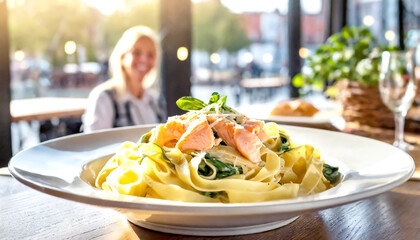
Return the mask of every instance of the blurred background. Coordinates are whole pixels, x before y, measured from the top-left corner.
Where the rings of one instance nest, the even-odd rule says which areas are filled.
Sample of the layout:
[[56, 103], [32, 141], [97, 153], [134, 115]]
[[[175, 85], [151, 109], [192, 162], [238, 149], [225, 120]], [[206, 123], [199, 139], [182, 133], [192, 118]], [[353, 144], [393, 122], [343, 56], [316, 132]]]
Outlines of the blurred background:
[[[295, 74], [299, 73], [307, 60], [327, 38], [347, 25], [367, 27], [380, 43], [403, 47], [417, 47], [420, 37], [420, 2], [416, 0], [316, 0], [286, 1], [253, 0], [193, 0], [189, 1], [149, 0], [8, 0], [3, 2], [7, 19], [8, 43], [0, 48], [8, 46], [10, 68], [10, 100], [52, 97], [86, 98], [93, 87], [108, 79], [108, 58], [122, 32], [132, 26], [142, 24], [150, 27], [157, 31], [161, 37], [164, 51], [173, 49], [176, 56], [163, 58], [162, 86], [169, 102], [186, 93], [201, 99], [207, 99], [214, 90], [223, 95], [228, 95], [228, 104], [238, 108], [255, 104], [273, 104], [282, 100], [301, 96], [299, 90], [290, 83]], [[18, 142], [14, 152], [33, 142], [44, 141], [55, 137], [79, 132], [81, 122], [79, 118], [52, 118], [47, 120], [25, 123], [16, 122], [8, 124], [24, 125], [19, 128], [35, 129], [35, 137], [23, 144], [22, 139], [31, 134], [11, 133], [12, 142]], [[180, 28], [170, 29], [167, 14], [171, 16], [187, 11], [191, 16], [181, 16], [171, 25]], [[164, 88], [175, 82], [186, 89], [183, 93], [172, 93]], [[179, 67], [182, 73], [176, 74], [170, 69], [170, 65]], [[175, 106], [168, 104], [168, 113], [176, 113]], [[163, 4], [171, 6], [169, 13], [167, 9]]]

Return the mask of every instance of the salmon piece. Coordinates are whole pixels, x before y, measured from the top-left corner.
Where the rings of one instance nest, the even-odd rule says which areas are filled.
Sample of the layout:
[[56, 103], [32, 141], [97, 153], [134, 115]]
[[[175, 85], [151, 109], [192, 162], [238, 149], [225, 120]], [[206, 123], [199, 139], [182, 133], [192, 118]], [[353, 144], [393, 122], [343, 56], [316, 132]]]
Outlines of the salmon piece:
[[262, 142], [256, 132], [258, 132], [264, 140], [264, 132], [261, 125], [257, 122], [250, 122], [248, 125], [249, 130], [244, 127], [226, 119], [222, 117], [208, 116], [207, 118], [213, 128], [217, 133], [218, 136], [229, 146], [236, 148], [243, 156], [249, 160], [254, 163], [258, 163], [261, 161], [260, 150], [262, 146]]
[[186, 131], [187, 130], [187, 126], [182, 120], [174, 118], [170, 119], [169, 118], [167, 124], [162, 124], [156, 127], [156, 129], [154, 130], [150, 139], [150, 142], [156, 143], [160, 146], [170, 147], [174, 147], [175, 146], [177, 142]]
[[215, 143], [214, 135], [212, 130], [206, 119], [197, 119], [191, 123], [185, 133], [181, 137], [175, 147], [182, 151], [185, 150], [208, 150], [212, 148]]
[[235, 123], [228, 120], [222, 117], [210, 117], [210, 115], [207, 119], [212, 123], [213, 124], [211, 124], [214, 129], [219, 137], [228, 145], [233, 147], [237, 147], [233, 138], [235, 129]]
[[261, 161], [260, 148], [262, 147], [262, 143], [260, 139], [259, 139], [257, 135], [240, 126], [235, 127], [234, 138], [237, 150], [245, 157], [254, 163], [258, 163]]
[[247, 119], [243, 125], [245, 129], [257, 135], [258, 137], [262, 142], [269, 138], [269, 137], [265, 132], [263, 129], [264, 125], [264, 124], [262, 121], [254, 120]]

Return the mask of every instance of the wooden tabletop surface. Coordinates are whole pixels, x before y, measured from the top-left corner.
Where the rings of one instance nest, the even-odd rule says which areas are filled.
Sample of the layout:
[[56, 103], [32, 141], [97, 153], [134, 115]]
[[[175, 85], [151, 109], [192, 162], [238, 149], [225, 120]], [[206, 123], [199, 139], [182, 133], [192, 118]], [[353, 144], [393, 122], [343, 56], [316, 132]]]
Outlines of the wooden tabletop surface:
[[10, 105], [11, 117], [12, 122], [24, 121], [41, 120], [48, 120], [54, 118], [64, 118], [81, 117], [85, 111], [87, 99], [83, 98], [70, 98], [48, 97], [43, 98], [36, 98], [26, 99], [12, 100]]
[[[294, 222], [284, 227], [262, 233], [228, 237], [196, 237], [166, 234], [144, 229], [132, 224], [122, 215], [111, 209], [107, 209], [65, 200], [35, 191], [23, 185], [9, 176], [0, 176], [0, 228], [1, 238], [12, 239], [139, 239], [143, 240], [152, 239], [246, 239], [368, 239], [420, 239], [420, 182], [412, 179], [390, 191], [377, 196], [352, 203], [320, 211], [313, 212], [302, 215]], [[369, 129], [358, 127], [350, 126], [344, 131], [375, 138], [388, 142], [392, 141], [392, 130], [388, 129], [378, 133], [379, 129]], [[417, 144], [416, 150], [409, 152], [416, 161], [416, 166], [420, 166], [420, 135], [416, 133], [407, 133], [407, 140]], [[416, 174], [420, 173], [420, 167], [416, 168]]]

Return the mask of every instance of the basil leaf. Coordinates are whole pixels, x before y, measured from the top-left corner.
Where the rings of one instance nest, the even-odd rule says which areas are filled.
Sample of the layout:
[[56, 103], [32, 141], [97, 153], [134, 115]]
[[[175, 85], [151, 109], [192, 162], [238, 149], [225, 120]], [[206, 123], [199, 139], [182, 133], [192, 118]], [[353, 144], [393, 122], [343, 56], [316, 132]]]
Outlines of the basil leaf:
[[324, 163], [323, 166], [323, 174], [326, 179], [331, 183], [336, 183], [340, 176], [339, 168], [337, 167], [331, 166], [327, 164]]
[[186, 111], [193, 110], [200, 110], [208, 105], [204, 103], [204, 102], [200, 100], [190, 96], [185, 96], [183, 97], [182, 97], [176, 101], [176, 105], [181, 109]]
[[215, 92], [213, 92], [212, 95], [209, 100], [209, 104], [208, 102], [209, 105], [217, 102], [220, 98], [220, 97], [219, 93]]
[[234, 112], [233, 109], [226, 105], [227, 96], [224, 96], [220, 98], [217, 102], [217, 103], [219, 106], [220, 107], [224, 110], [231, 112]]

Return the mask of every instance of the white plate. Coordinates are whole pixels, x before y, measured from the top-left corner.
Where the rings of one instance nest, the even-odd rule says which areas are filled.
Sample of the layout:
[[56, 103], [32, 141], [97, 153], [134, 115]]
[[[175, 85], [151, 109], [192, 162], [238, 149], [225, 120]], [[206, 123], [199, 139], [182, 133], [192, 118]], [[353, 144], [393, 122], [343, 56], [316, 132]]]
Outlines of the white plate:
[[394, 188], [409, 179], [415, 169], [413, 159], [406, 153], [388, 144], [367, 138], [335, 132], [300, 127], [282, 126], [290, 132], [292, 139], [297, 143], [306, 143], [321, 149], [321, 156], [329, 164], [339, 166], [345, 178], [339, 185], [322, 193], [293, 199], [256, 203], [226, 204], [202, 203], [190, 203], [144, 198], [107, 193], [91, 186], [98, 171], [124, 140], [137, 141], [142, 134], [150, 130], [153, 126], [142, 126], [117, 129], [89, 134], [74, 135], [46, 142], [21, 152], [12, 158], [9, 164], [10, 173], [22, 183], [39, 191], [59, 197], [84, 203], [114, 208], [127, 215], [128, 219], [134, 223], [143, 227], [159, 231], [178, 234], [207, 236], [234, 235], [260, 232], [276, 228], [292, 222], [296, 217], [305, 212], [318, 210], [352, 202], [379, 194]]

